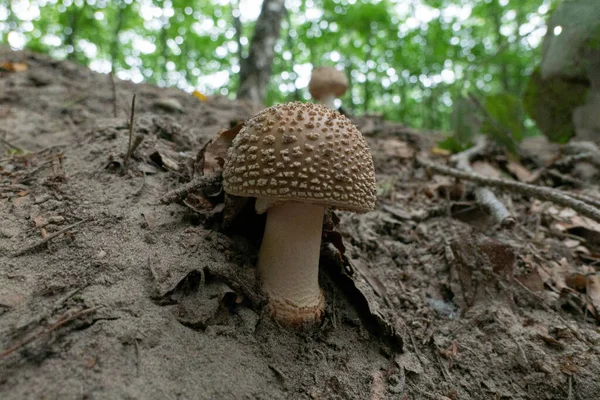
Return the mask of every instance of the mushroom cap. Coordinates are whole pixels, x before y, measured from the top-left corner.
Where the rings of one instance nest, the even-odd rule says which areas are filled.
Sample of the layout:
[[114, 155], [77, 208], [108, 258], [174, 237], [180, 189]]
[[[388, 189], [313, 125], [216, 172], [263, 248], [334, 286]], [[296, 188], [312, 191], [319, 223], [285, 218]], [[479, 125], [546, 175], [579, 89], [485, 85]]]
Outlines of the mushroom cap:
[[311, 75], [311, 79], [308, 86], [309, 92], [314, 99], [320, 99], [325, 96], [329, 95], [333, 95], [338, 98], [346, 92], [348, 85], [348, 81], [346, 75], [342, 72], [333, 67], [323, 66], [313, 68]]
[[374, 167], [370, 150], [363, 136], [350, 120], [338, 112], [320, 104], [293, 102], [273, 106], [265, 109], [247, 121], [232, 143], [223, 171], [223, 187], [226, 192], [233, 195], [266, 199], [273, 201], [294, 201], [325, 205], [337, 209], [363, 213], [373, 209], [376, 197]]

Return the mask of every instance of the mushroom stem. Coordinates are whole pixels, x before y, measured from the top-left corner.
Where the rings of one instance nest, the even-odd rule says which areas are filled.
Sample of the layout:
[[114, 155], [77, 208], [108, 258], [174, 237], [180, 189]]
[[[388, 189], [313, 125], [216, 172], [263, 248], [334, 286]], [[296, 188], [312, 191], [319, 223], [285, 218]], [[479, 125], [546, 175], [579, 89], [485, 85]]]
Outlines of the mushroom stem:
[[321, 103], [322, 104], [332, 109], [336, 109], [335, 106], [334, 102], [336, 97], [332, 95], [322, 96], [319, 100]]
[[295, 202], [286, 203], [269, 208], [262, 242], [258, 259], [258, 271], [262, 288], [269, 296], [269, 308], [274, 318], [284, 325], [295, 326], [314, 323], [320, 321], [323, 312], [324, 298], [319, 286], [318, 279], [319, 260], [324, 210], [324, 206]]

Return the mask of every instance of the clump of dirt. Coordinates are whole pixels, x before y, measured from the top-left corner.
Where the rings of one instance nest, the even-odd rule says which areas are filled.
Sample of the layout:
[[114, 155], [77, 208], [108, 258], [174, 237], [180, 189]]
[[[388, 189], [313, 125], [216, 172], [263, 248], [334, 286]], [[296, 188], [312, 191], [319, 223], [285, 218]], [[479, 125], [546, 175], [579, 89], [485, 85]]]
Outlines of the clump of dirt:
[[[358, 119], [374, 153], [380, 199], [376, 211], [363, 215], [336, 213], [325, 227], [320, 280], [327, 297], [327, 315], [321, 327], [299, 333], [279, 327], [261, 312], [264, 300], [255, 285], [254, 266], [264, 220], [252, 213], [252, 204], [228, 204], [219, 188], [166, 205], [160, 202], [162, 195], [198, 176], [199, 151], [220, 132], [238, 124], [258, 111], [248, 104], [216, 97], [203, 101], [181, 91], [116, 81], [76, 65], [37, 54], [0, 49], [0, 61], [24, 67], [0, 70], [0, 358], [0, 396], [4, 399], [39, 398], [215, 398], [470, 399], [493, 398], [534, 399], [594, 399], [600, 391], [600, 343], [597, 277], [600, 231], [589, 221], [552, 206], [515, 195], [510, 207], [519, 222], [512, 230], [500, 229], [474, 204], [468, 184], [433, 175], [414, 163], [415, 156], [429, 151], [435, 141], [402, 125], [366, 118]], [[137, 95], [130, 150], [131, 99]], [[223, 226], [223, 213], [236, 208], [231, 225]], [[504, 169], [507, 161], [498, 156], [493, 166]]]

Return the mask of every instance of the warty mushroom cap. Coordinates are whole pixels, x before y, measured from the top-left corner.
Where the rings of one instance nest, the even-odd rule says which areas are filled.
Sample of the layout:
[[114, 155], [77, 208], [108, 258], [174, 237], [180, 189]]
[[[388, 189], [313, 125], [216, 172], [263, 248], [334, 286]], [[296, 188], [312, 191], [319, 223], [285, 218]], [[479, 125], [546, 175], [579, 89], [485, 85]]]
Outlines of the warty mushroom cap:
[[350, 120], [338, 112], [320, 104], [292, 102], [266, 108], [248, 121], [233, 141], [223, 172], [223, 187], [226, 192], [233, 195], [268, 199], [272, 201], [297, 201], [323, 205], [338, 209], [363, 213], [374, 209], [376, 196], [373, 160], [368, 145], [360, 132]]
[[346, 75], [342, 72], [333, 67], [325, 66], [313, 68], [310, 81], [308, 87], [310, 93], [313, 98], [318, 100], [325, 96], [332, 95], [335, 97], [339, 97], [346, 92], [348, 85], [348, 81]]

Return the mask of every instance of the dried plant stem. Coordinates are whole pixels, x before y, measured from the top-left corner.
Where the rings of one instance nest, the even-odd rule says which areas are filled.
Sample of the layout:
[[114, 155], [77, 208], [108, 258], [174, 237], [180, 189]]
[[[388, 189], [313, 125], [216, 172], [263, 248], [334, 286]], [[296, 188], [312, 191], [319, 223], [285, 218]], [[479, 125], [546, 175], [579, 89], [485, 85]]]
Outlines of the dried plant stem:
[[112, 92], [113, 108], [113, 115], [116, 119], [118, 117], [117, 96], [116, 88], [116, 84], [114, 79], [114, 75], [112, 71], [109, 74], [110, 79], [111, 83]]
[[579, 213], [600, 223], [600, 209], [592, 206], [583, 201], [574, 198], [562, 191], [551, 188], [538, 186], [497, 178], [486, 177], [470, 172], [463, 171], [438, 164], [422, 157], [417, 157], [417, 162], [426, 167], [438, 173], [477, 183], [481, 185], [505, 190], [533, 197], [538, 199], [555, 203], [562, 206], [571, 208]]
[[221, 183], [221, 173], [217, 173], [215, 174], [207, 175], [196, 178], [189, 182], [167, 193], [160, 198], [160, 202], [164, 204], [168, 204], [179, 201], [186, 197], [190, 193], [197, 190], [206, 188], [216, 186]]
[[[506, 207], [489, 188], [483, 187], [477, 187], [475, 190], [475, 197], [477, 202], [489, 211], [493, 218], [504, 227], [509, 227], [513, 226], [515, 222], [514, 218]], [[458, 153], [451, 157], [457, 168], [470, 173], [474, 173], [470, 163], [473, 158], [483, 152], [487, 146], [487, 142], [482, 135], [474, 146], [462, 152]]]
[[132, 99], [131, 110], [129, 128], [129, 138], [128, 147], [126, 155], [124, 162], [124, 166], [127, 167], [130, 158], [132, 153], [132, 142], [134, 126], [135, 106], [135, 104], [136, 94], [134, 94]]

